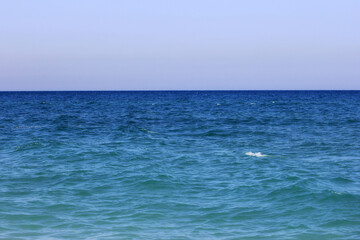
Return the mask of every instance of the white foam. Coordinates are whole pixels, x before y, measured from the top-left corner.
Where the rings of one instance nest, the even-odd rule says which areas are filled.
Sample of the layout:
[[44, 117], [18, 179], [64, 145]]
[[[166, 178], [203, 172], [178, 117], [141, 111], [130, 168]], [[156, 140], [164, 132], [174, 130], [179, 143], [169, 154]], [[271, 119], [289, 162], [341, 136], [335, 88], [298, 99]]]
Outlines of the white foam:
[[260, 152], [255, 153], [251, 152], [246, 152], [245, 155], [257, 157], [265, 157], [269, 155], [264, 155]]

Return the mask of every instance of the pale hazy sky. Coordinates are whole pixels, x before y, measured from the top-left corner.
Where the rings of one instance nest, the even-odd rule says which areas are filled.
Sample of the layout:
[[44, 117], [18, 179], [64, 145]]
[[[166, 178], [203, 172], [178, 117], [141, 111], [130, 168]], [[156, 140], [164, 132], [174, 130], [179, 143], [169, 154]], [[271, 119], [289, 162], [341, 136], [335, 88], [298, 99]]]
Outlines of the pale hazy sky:
[[297, 1], [281, 0], [143, 0], [2, 0], [0, 4], [0, 90], [153, 90], [227, 89], [360, 89], [360, 0], [301, 0]]

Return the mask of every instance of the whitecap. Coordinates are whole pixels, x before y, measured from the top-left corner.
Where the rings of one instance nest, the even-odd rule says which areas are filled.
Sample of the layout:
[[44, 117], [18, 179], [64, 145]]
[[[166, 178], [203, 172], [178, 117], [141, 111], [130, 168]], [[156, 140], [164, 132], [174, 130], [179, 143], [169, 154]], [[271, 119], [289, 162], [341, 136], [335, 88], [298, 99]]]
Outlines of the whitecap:
[[246, 152], [245, 155], [257, 157], [265, 157], [269, 155], [265, 155], [260, 152], [255, 153], [251, 152]]

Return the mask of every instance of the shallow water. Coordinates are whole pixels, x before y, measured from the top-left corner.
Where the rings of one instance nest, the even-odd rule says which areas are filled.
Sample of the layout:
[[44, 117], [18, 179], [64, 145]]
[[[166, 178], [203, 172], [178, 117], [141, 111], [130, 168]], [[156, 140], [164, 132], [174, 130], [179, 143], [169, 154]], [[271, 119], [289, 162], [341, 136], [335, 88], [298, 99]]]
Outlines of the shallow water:
[[195, 92], [28, 92], [0, 93], [0, 239], [317, 239], [360, 239], [360, 92], [314, 91], [306, 92], [271, 91]]

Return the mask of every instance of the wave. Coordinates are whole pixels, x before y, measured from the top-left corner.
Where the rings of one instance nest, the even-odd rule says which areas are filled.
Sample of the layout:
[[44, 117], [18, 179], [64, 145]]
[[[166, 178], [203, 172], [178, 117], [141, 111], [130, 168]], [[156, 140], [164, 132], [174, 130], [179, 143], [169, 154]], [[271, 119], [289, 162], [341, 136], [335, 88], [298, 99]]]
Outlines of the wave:
[[244, 154], [248, 156], [261, 157], [265, 157], [269, 155], [265, 155], [260, 152], [255, 153], [251, 152], [247, 152]]

